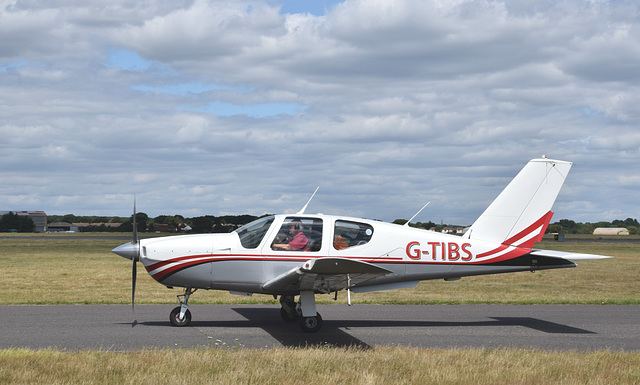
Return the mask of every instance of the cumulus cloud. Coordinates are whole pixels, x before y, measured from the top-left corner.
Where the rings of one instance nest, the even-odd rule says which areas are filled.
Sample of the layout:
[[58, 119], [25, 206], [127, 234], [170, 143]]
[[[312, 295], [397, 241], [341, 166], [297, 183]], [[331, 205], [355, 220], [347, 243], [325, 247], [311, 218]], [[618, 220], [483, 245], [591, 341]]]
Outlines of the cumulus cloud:
[[433, 203], [416, 220], [470, 224], [530, 158], [545, 155], [577, 162], [556, 204], [557, 217], [586, 221], [613, 220], [615, 215], [637, 216], [634, 170], [640, 157], [638, 99], [640, 52], [638, 6], [635, 2], [562, 1], [549, 3], [510, 1], [328, 1], [321, 7], [297, 8], [285, 2], [193, 0], [165, 2], [0, 1], [0, 161], [0, 196], [9, 210], [44, 210], [51, 213], [127, 215], [135, 192], [140, 210], [151, 214], [211, 215], [298, 211], [318, 184], [322, 187], [308, 210], [392, 220], [413, 215], [427, 200]]

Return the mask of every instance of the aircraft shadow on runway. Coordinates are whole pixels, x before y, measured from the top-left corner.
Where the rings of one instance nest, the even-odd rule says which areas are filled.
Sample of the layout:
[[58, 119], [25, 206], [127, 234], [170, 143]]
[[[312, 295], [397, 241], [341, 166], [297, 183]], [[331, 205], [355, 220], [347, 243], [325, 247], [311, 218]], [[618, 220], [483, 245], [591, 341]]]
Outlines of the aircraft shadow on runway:
[[[370, 348], [371, 346], [348, 333], [349, 328], [370, 328], [393, 327], [397, 328], [416, 327], [524, 327], [551, 334], [597, 334], [592, 331], [530, 317], [493, 317], [487, 321], [426, 321], [404, 320], [324, 320], [323, 327], [319, 332], [311, 334], [303, 333], [296, 324], [284, 323], [280, 317], [279, 308], [249, 308], [243, 307], [231, 309], [245, 318], [245, 320], [223, 321], [212, 320], [208, 321], [192, 321], [189, 327], [205, 327], [244, 328], [257, 327], [263, 329], [284, 346], [294, 347], [319, 346], [351, 347]], [[170, 326], [169, 322], [142, 322], [141, 325], [152, 326]]]

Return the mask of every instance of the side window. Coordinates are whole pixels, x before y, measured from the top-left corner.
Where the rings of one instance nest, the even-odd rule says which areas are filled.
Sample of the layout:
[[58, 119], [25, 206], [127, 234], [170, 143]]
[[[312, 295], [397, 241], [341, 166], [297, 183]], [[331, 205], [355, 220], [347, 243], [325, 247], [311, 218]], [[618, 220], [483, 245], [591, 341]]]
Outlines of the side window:
[[274, 220], [274, 217], [264, 217], [239, 228], [234, 232], [238, 233], [241, 243], [244, 248], [251, 249], [257, 248], [262, 240], [266, 234], [271, 225]]
[[373, 234], [373, 227], [367, 224], [355, 222], [339, 220], [335, 222], [333, 245], [335, 249], [340, 250], [365, 244], [369, 242]]
[[291, 217], [287, 217], [272, 243], [272, 250], [300, 251], [319, 251], [321, 247], [322, 237], [322, 220], [313, 218]]

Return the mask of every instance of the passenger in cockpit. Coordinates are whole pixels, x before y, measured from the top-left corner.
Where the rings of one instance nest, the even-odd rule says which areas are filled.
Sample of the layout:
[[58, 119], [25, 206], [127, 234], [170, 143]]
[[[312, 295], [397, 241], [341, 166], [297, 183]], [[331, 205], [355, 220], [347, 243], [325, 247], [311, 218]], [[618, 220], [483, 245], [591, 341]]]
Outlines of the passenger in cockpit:
[[273, 244], [272, 248], [282, 250], [302, 250], [306, 247], [309, 242], [309, 240], [303, 231], [303, 226], [301, 220], [294, 220], [289, 223], [289, 236], [285, 240], [280, 243]]
[[344, 249], [349, 247], [349, 244], [346, 238], [341, 235], [339, 235], [334, 238], [334, 247], [337, 251], [338, 250]]

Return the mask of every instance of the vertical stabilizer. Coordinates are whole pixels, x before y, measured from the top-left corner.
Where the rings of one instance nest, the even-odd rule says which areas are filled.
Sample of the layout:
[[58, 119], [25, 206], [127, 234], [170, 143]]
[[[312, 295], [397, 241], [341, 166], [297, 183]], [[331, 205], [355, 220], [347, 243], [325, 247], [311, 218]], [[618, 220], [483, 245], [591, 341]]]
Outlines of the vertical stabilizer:
[[552, 217], [551, 209], [572, 165], [570, 162], [542, 158], [529, 161], [525, 166], [476, 221], [465, 234], [465, 238], [480, 240], [530, 248], [542, 237]]

